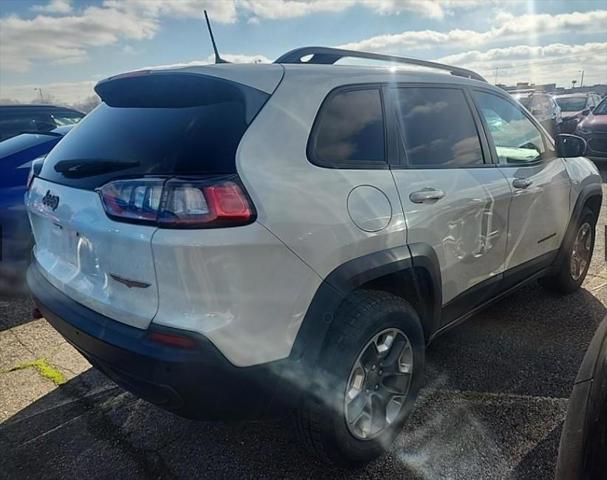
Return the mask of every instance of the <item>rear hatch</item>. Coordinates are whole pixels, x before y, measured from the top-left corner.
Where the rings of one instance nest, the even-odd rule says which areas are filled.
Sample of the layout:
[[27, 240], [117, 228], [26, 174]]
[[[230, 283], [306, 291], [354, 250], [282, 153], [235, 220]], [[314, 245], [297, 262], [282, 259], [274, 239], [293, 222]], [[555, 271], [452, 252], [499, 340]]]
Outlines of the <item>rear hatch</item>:
[[[156, 276], [164, 273], [155, 271], [152, 249], [152, 238], [159, 225], [146, 209], [158, 202], [158, 185], [174, 182], [176, 177], [198, 180], [236, 174], [235, 157], [238, 145], [247, 127], [269, 97], [269, 93], [243, 84], [209, 75], [184, 71], [143, 72], [112, 78], [97, 85], [96, 90], [104, 102], [63, 139], [47, 157], [40, 173], [31, 185], [27, 201], [35, 242], [35, 257], [44, 276], [54, 285], [76, 301], [108, 317], [139, 328], [147, 328], [158, 308], [158, 293]], [[105, 194], [106, 189], [119, 196], [120, 207], [130, 215], [111, 215]], [[276, 76], [275, 88], [282, 73]]]

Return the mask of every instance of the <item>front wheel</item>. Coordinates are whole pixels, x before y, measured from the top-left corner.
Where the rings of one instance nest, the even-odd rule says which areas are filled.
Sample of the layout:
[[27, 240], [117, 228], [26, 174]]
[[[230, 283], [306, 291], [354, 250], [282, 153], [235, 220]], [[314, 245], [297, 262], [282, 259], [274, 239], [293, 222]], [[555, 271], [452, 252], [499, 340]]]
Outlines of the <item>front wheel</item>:
[[383, 292], [362, 290], [351, 295], [339, 309], [327, 339], [312, 391], [306, 395], [297, 414], [298, 430], [305, 444], [316, 454], [325, 459], [337, 464], [361, 464], [372, 460], [386, 451], [395, 439], [414, 403], [423, 373], [424, 357], [424, 338], [418, 315], [412, 307], [402, 298]]
[[594, 248], [596, 216], [589, 208], [585, 208], [578, 223], [574, 234], [569, 244], [565, 246], [565, 254], [554, 275], [541, 279], [540, 283], [547, 288], [556, 292], [565, 294], [573, 292], [579, 288], [583, 282], [587, 274], [591, 261]]

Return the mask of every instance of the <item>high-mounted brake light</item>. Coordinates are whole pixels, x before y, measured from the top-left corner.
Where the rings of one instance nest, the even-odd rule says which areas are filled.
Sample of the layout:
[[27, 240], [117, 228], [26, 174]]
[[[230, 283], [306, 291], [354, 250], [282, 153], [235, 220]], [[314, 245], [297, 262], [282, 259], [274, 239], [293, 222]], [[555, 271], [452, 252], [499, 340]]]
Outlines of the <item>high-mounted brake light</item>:
[[255, 217], [254, 209], [250, 200], [236, 176], [229, 177], [196, 179], [172, 178], [151, 178], [120, 180], [113, 181], [101, 187], [99, 191], [105, 211], [110, 218], [120, 221], [154, 225], [165, 228], [206, 228], [236, 226], [251, 223]]

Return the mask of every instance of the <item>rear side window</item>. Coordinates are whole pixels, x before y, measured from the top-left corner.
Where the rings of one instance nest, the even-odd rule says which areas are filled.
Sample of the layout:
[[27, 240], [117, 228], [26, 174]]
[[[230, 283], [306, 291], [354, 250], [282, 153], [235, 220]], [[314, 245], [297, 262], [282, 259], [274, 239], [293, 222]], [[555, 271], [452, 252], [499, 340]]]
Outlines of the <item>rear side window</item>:
[[312, 162], [321, 166], [351, 168], [372, 168], [381, 165], [385, 165], [384, 140], [384, 125], [380, 92], [377, 88], [367, 89], [342, 90], [330, 95], [322, 106], [313, 129], [309, 149], [309, 157]]
[[483, 156], [480, 141], [473, 117], [463, 92], [459, 89], [406, 87], [397, 89], [396, 112], [409, 166], [415, 168], [433, 167], [452, 168], [483, 165]]
[[51, 181], [83, 189], [94, 189], [116, 178], [149, 175], [201, 175], [230, 174], [236, 172], [235, 160], [236, 150], [247, 127], [268, 98], [268, 94], [243, 85], [209, 76], [172, 73], [128, 77], [99, 84], [96, 89], [104, 102], [81, 121], [46, 158], [40, 176]]

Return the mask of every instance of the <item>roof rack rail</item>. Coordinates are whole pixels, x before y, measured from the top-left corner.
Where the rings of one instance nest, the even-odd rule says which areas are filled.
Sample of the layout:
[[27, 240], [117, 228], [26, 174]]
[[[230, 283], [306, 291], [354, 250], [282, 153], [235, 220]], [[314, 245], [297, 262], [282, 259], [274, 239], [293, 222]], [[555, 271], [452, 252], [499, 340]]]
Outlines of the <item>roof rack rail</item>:
[[[274, 61], [274, 63], [281, 64], [333, 64], [342, 58], [361, 58], [382, 61], [407, 64], [425, 67], [447, 71], [456, 76], [465, 77], [485, 82], [488, 82], [482, 76], [475, 72], [467, 69], [419, 59], [389, 55], [364, 52], [334, 48], [326, 47], [312, 47], [303, 47], [292, 50], [284, 54]], [[307, 56], [312, 56], [309, 60], [305, 61], [301, 59]]]

